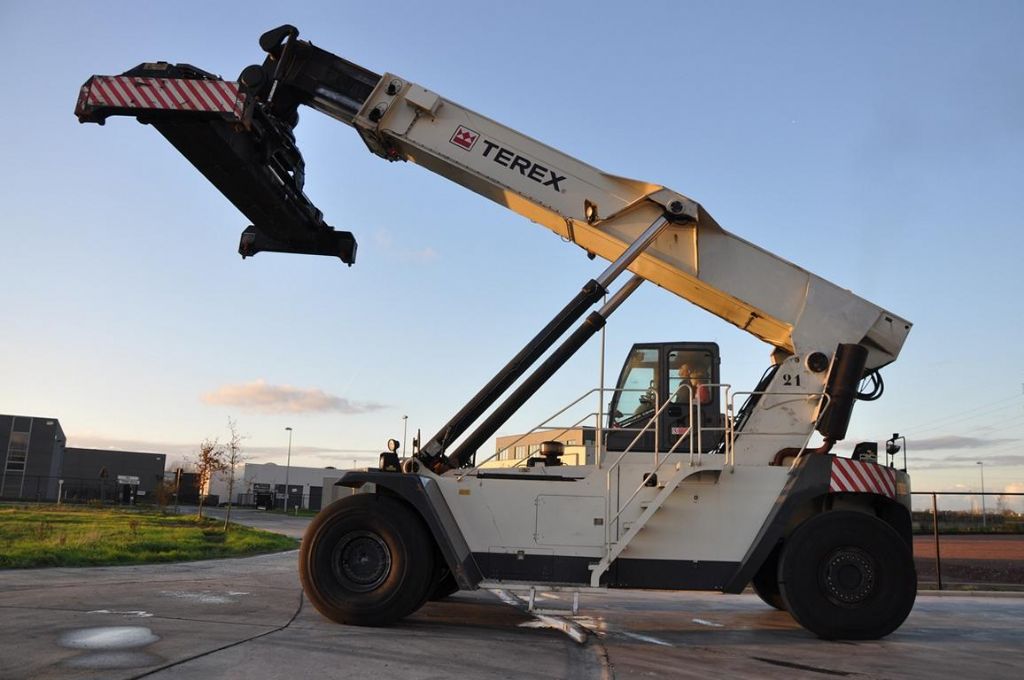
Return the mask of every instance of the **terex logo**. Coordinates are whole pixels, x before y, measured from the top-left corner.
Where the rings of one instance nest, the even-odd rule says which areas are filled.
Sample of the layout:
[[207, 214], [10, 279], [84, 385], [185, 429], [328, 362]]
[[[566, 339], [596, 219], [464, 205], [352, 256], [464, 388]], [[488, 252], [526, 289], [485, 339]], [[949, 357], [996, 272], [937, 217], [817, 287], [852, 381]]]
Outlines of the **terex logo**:
[[565, 180], [565, 176], [559, 175], [554, 171], [495, 143], [485, 139], [484, 143], [483, 158], [489, 158], [496, 163], [508, 168], [519, 171], [523, 176], [543, 185], [552, 187], [553, 191], [561, 191], [559, 182]]
[[468, 151], [472, 150], [479, 137], [479, 133], [460, 125], [455, 132], [450, 140], [450, 142]]

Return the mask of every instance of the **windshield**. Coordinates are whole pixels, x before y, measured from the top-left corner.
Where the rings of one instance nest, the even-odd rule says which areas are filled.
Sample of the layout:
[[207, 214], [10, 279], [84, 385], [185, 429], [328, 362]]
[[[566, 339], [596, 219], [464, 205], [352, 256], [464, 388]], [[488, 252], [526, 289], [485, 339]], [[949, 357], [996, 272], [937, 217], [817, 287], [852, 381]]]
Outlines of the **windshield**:
[[633, 351], [616, 387], [616, 392], [613, 397], [610, 418], [612, 427], [625, 427], [653, 414], [656, 407], [657, 397], [657, 380], [659, 360], [659, 350], [654, 348], [646, 348]]

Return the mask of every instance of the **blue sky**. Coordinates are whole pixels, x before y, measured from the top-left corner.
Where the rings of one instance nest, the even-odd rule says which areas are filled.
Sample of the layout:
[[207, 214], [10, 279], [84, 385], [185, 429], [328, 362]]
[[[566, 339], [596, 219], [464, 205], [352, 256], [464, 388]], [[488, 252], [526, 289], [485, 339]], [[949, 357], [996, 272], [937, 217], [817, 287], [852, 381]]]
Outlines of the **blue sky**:
[[[233, 79], [245, 65], [262, 60], [256, 40], [263, 31], [288, 21], [315, 43], [377, 72], [392, 71], [612, 173], [664, 184], [701, 202], [724, 227], [915, 322], [900, 361], [885, 370], [886, 396], [856, 411], [849, 440], [907, 435], [916, 490], [978, 489], [978, 460], [984, 461], [987, 490], [1024, 490], [1024, 370], [1021, 314], [1024, 189], [1024, 5], [1015, 2], [707, 3], [461, 3], [249, 3], [244, 10], [210, 3], [106, 3], [102, 13], [82, 3], [0, 3], [8, 67], [1, 71], [0, 230], [0, 411], [59, 417], [73, 444], [185, 452], [236, 417], [254, 460], [281, 460], [291, 425], [297, 465], [365, 463], [404, 422], [430, 435], [603, 265], [518, 216], [414, 165], [385, 163], [369, 154], [352, 129], [307, 110], [296, 133], [307, 164], [306, 191], [332, 224], [357, 234], [360, 260], [350, 269], [327, 259], [266, 254], [242, 262], [234, 250], [246, 220], [157, 133], [129, 119], [111, 119], [105, 127], [78, 124], [72, 113], [78, 87], [92, 74], [117, 74], [144, 61], [186, 62]], [[769, 347], [653, 286], [641, 289], [614, 317], [607, 331], [608, 365], [614, 373], [632, 341], [715, 340], [722, 346], [724, 381], [749, 390], [767, 364]], [[598, 346], [588, 346], [504, 431], [524, 429], [597, 382]]]

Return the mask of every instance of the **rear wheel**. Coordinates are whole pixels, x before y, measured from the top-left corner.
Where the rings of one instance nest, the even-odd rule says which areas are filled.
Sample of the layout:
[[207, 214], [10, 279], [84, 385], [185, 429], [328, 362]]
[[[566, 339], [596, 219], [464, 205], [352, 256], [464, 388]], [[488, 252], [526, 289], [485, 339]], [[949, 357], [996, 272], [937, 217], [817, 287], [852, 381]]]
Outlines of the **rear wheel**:
[[814, 516], [799, 527], [786, 541], [778, 567], [781, 596], [786, 607], [797, 622], [820, 637], [827, 639], [876, 639], [886, 636], [899, 627], [910, 613], [916, 597], [917, 579], [910, 547], [891, 526], [871, 515], [850, 511], [835, 511]]
[[306, 530], [300, 549], [300, 581], [309, 600], [321, 614], [339, 623], [370, 626], [388, 625], [412, 613], [423, 603], [432, 585], [434, 547], [421, 520], [399, 501], [374, 494], [357, 494], [340, 500], [321, 511]]
[[780, 548], [776, 547], [767, 558], [753, 578], [751, 584], [755, 593], [768, 605], [778, 610], [785, 611], [786, 606], [781, 594], [778, 578], [778, 565], [780, 554]]

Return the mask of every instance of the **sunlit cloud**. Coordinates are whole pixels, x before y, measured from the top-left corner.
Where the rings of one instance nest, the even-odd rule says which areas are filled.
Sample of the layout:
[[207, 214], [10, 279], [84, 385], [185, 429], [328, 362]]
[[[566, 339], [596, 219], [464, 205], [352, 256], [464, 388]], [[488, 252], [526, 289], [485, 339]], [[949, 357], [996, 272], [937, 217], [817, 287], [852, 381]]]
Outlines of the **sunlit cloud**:
[[[181, 442], [112, 437], [101, 433], [87, 432], [77, 435], [69, 435], [68, 446], [81, 448], [167, 454], [166, 469], [173, 470], [179, 467], [191, 468], [199, 448], [200, 438], [192, 442]], [[350, 466], [354, 459], [358, 465], [369, 465], [377, 459], [380, 449], [357, 449], [296, 444], [292, 447], [291, 456], [293, 466], [323, 467], [329, 465], [336, 467]], [[287, 450], [285, 445], [272, 446], [243, 444], [242, 453], [246, 463], [283, 462]]]
[[1005, 453], [996, 455], [988, 455], [966, 454], [950, 456], [940, 459], [913, 459], [911, 470], [939, 470], [961, 468], [974, 468], [979, 460], [985, 463], [986, 469], [990, 467], [1007, 467], [1024, 466], [1024, 454]]
[[238, 385], [225, 385], [202, 395], [202, 401], [207, 404], [237, 407], [246, 411], [267, 414], [332, 412], [347, 414], [360, 414], [379, 410], [386, 407], [377, 403], [356, 401], [330, 394], [318, 388], [300, 388], [287, 385], [272, 385], [261, 379]]
[[956, 450], [985, 448], [1020, 441], [1015, 438], [985, 438], [954, 435], [943, 436], [921, 439], [912, 439], [908, 437], [915, 451]]
[[182, 457], [191, 455], [199, 448], [199, 440], [191, 443], [157, 441], [138, 438], [125, 438], [113, 437], [100, 433], [87, 432], [79, 434], [68, 433], [67, 447], [151, 453], [163, 453], [170, 457], [177, 456]]

